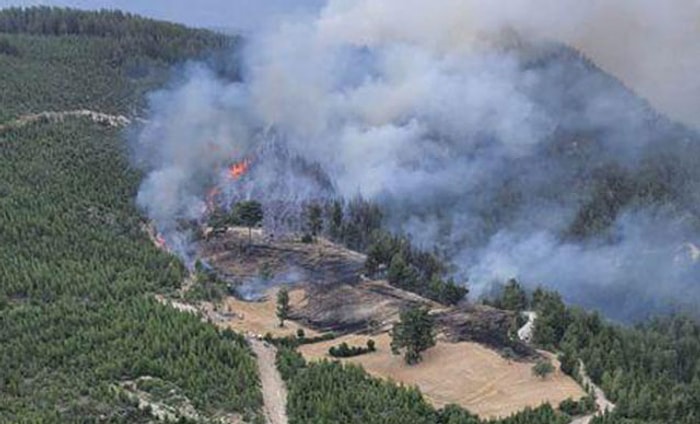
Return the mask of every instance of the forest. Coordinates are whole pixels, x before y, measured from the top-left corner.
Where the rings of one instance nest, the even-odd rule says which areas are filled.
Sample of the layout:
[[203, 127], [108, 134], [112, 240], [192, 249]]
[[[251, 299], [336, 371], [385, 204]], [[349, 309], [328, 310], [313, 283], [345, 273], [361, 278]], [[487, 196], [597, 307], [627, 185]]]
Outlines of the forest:
[[[150, 412], [139, 409], [137, 400], [121, 388], [123, 384], [146, 376], [178, 390], [204, 418], [236, 413], [256, 421], [262, 401], [254, 358], [241, 336], [201, 323], [198, 317], [180, 313], [155, 301], [152, 294], [170, 292], [179, 286], [186, 272], [177, 259], [154, 248], [141, 228], [143, 222], [133, 203], [140, 175], [130, 168], [122, 132], [77, 117], [61, 123], [38, 122], [19, 129], [8, 128], [0, 133], [0, 329], [0, 422], [35, 422], [56, 423], [85, 422], [144, 423], [152, 421]], [[134, 80], [124, 65], [113, 62], [110, 55], [119, 47], [119, 41], [82, 33], [60, 36], [31, 35], [18, 26], [13, 34], [1, 33], [0, 74], [3, 89], [0, 93], [0, 121], [33, 111], [90, 108], [117, 113], [129, 113], [142, 92], [167, 77], [167, 69], [149, 57], [135, 52], [130, 60], [146, 64], [161, 76]], [[22, 14], [16, 10], [0, 12], [3, 30], [14, 21], [35, 25], [58, 15], [83, 19], [84, 13], [31, 8]], [[182, 29], [181, 39], [171, 47], [182, 58], [188, 57], [189, 35], [198, 40], [203, 35]], [[141, 22], [156, 34], [160, 24]], [[109, 14], [101, 15], [104, 27], [109, 28]]]
[[615, 411], [603, 418], [596, 418], [593, 423], [696, 423], [700, 414], [700, 324], [692, 317], [683, 314], [656, 318], [630, 326], [625, 326], [609, 322], [595, 312], [588, 312], [579, 308], [567, 306], [558, 293], [539, 288], [529, 295], [516, 281], [511, 281], [495, 301], [498, 306], [514, 310], [534, 309], [538, 314], [534, 329], [533, 342], [542, 348], [559, 352], [563, 371], [577, 377], [581, 359], [591, 380], [601, 387], [611, 401], [616, 404]]
[[136, 116], [146, 105], [146, 93], [164, 85], [172, 78], [172, 69], [176, 69], [188, 60], [204, 59], [224, 76], [237, 79], [237, 71], [230, 60], [240, 39], [199, 30], [192, 30], [179, 25], [150, 20], [118, 12], [78, 12], [65, 9], [41, 7], [24, 9], [0, 9], [0, 74], [2, 78], [2, 89], [0, 93], [0, 123], [24, 114], [52, 110], [91, 109], [106, 113]]

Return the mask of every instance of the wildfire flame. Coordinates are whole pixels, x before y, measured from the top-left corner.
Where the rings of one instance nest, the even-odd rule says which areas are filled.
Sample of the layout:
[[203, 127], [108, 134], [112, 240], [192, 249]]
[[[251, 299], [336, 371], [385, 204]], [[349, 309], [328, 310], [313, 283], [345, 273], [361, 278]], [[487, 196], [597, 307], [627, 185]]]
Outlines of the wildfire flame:
[[229, 178], [234, 179], [238, 179], [245, 175], [249, 168], [250, 164], [250, 159], [245, 159], [237, 163], [232, 164], [229, 168]]

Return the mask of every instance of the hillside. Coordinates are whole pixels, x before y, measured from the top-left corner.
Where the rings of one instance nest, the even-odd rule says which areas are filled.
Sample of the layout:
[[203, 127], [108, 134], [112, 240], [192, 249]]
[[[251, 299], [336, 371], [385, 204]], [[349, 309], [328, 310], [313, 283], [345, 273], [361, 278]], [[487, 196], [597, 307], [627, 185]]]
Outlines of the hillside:
[[[484, 418], [499, 419], [547, 403], [555, 406], [567, 399], [580, 399], [586, 392], [570, 377], [559, 371], [542, 382], [531, 370], [538, 359], [554, 355], [535, 350], [513, 337], [511, 328], [516, 324], [516, 314], [482, 305], [447, 306], [394, 286], [383, 280], [371, 280], [364, 273], [365, 256], [322, 238], [308, 244], [292, 237], [269, 238], [259, 229], [254, 230], [250, 242], [245, 228], [230, 227], [197, 242], [198, 256], [211, 268], [202, 271], [180, 296], [163, 302], [186, 302], [217, 326], [257, 337], [294, 337], [300, 329], [308, 337], [321, 339], [298, 347], [297, 351], [312, 363], [335, 359], [327, 353], [329, 348], [345, 342], [352, 346], [364, 346], [369, 339], [376, 341], [377, 351], [342, 361], [360, 365], [372, 376], [417, 387], [430, 405], [437, 409], [454, 404]], [[429, 350], [419, 365], [407, 366], [401, 357], [391, 354], [389, 331], [398, 320], [400, 311], [415, 306], [428, 307], [436, 318], [437, 346]], [[221, 297], [198, 302], [187, 293], [208, 293], [202, 288], [211, 283], [205, 273], [214, 273], [228, 285]], [[275, 312], [275, 299], [280, 285], [288, 286], [291, 302], [290, 320], [281, 328]], [[332, 334], [332, 340], [322, 339]]]
[[[129, 167], [121, 127], [110, 127], [78, 114], [60, 119], [27, 120], [23, 125], [10, 125], [0, 130], [0, 357], [0, 423], [34, 422], [61, 423], [95, 421], [121, 423], [148, 423], [162, 411], [188, 411], [188, 416], [203, 419], [243, 417], [253, 421], [262, 404], [259, 379], [252, 353], [241, 336], [202, 324], [199, 320], [158, 304], [150, 295], [178, 288], [186, 273], [176, 259], [153, 248], [140, 228], [140, 217], [132, 202], [140, 175]], [[122, 45], [118, 40], [80, 32], [69, 35], [39, 34], [19, 27], [8, 34], [6, 25], [19, 19], [41, 25], [47, 11], [0, 11], [0, 44], [5, 47], [0, 55], [0, 123], [31, 113], [89, 108], [105, 113], [132, 114], [143, 100], [142, 93], [167, 79], [167, 63], [139, 51], [129, 51], [126, 63], [115, 64], [113, 55]], [[181, 33], [180, 41], [170, 46], [151, 41], [154, 55], [160, 47], [182, 59], [202, 50], [217, 47], [216, 36], [117, 14], [102, 13], [102, 28], [111, 29], [110, 18], [148, 26], [152, 35], [171, 28]], [[51, 11], [55, 23], [96, 16], [72, 11]], [[129, 66], [139, 63], [147, 73], [140, 77], [129, 75]], [[193, 41], [194, 51], [184, 48]]]
[[[0, 123], [22, 115], [39, 112], [87, 109], [118, 115], [135, 116], [144, 110], [146, 93], [165, 84], [171, 77], [171, 67], [190, 59], [218, 57], [213, 53], [227, 51], [236, 45], [237, 39], [199, 30], [192, 30], [179, 25], [147, 19], [118, 12], [79, 12], [55, 8], [42, 7], [27, 9], [0, 9], [0, 79], [3, 89], [0, 93]], [[223, 67], [224, 62], [216, 62]]]
[[[0, 423], [126, 423], [559, 424], [696, 424], [700, 413], [700, 324], [695, 316], [671, 315], [624, 326], [564, 301], [582, 299], [619, 317], [696, 305], [699, 138], [695, 132], [671, 122], [575, 50], [560, 45], [525, 46], [473, 68], [420, 56], [420, 63], [455, 95], [454, 105], [426, 90], [393, 121], [374, 115], [383, 102], [337, 103], [379, 87], [389, 103], [415, 80], [380, 86], [403, 72], [386, 72], [379, 62], [397, 57], [367, 48], [342, 49], [342, 70], [306, 58], [316, 51], [300, 49], [303, 63], [274, 62], [273, 82], [293, 85], [292, 98], [276, 99], [266, 106], [294, 106], [289, 119], [265, 126], [249, 117], [248, 88], [239, 71], [240, 39], [113, 11], [90, 12], [39, 7], [0, 10], [0, 365]], [[535, 144], [513, 154], [498, 137], [502, 128], [464, 129], [462, 83], [477, 74], [470, 88], [488, 86], [488, 95], [473, 104], [488, 122], [528, 139], [533, 109], [555, 118]], [[409, 365], [391, 351], [391, 332], [402, 312], [417, 306], [427, 309], [437, 340], [418, 364]], [[335, 161], [345, 159], [352, 187], [371, 180], [386, 191], [372, 198], [344, 194]], [[276, 301], [281, 286], [289, 289], [290, 309], [285, 326], [279, 326]], [[520, 76], [504, 104], [490, 101], [503, 94], [499, 71]], [[301, 137], [284, 126], [301, 115], [304, 129], [324, 127], [322, 136]], [[497, 283], [486, 299], [464, 298], [480, 281], [474, 275]], [[550, 235], [521, 245], [506, 232], [531, 235], [535, 228]], [[351, 358], [330, 355], [342, 343], [367, 350]], [[308, 102], [309, 92], [319, 96], [330, 80], [334, 102]], [[541, 360], [550, 359], [555, 368], [541, 379], [532, 372]], [[253, 208], [258, 199], [262, 217], [240, 212], [241, 205]], [[386, 137], [396, 141], [395, 149], [373, 150]], [[524, 282], [503, 279], [520, 265]], [[156, 191], [143, 194], [144, 183], [156, 175]], [[534, 285], [541, 282], [563, 288], [563, 295]], [[339, 73], [315, 80], [315, 68]], [[653, 219], [637, 222], [636, 212], [651, 213]], [[337, 106], [316, 116], [312, 106]], [[615, 409], [602, 416], [595, 403]], [[168, 214], [150, 216], [154, 204]], [[479, 257], [481, 269], [464, 265]], [[525, 110], [527, 121], [509, 119]]]

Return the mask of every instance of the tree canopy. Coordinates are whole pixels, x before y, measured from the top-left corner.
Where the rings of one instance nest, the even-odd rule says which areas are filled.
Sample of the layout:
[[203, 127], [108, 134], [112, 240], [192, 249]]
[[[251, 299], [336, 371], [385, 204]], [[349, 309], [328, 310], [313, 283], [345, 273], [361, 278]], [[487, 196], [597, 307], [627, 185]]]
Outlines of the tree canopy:
[[391, 344], [391, 349], [394, 354], [399, 354], [402, 349], [404, 352], [404, 358], [407, 364], [415, 364], [421, 360], [421, 353], [431, 347], [435, 346], [434, 321], [426, 308], [413, 307], [405, 310], [400, 313], [400, 321], [394, 324], [391, 334], [392, 339]]

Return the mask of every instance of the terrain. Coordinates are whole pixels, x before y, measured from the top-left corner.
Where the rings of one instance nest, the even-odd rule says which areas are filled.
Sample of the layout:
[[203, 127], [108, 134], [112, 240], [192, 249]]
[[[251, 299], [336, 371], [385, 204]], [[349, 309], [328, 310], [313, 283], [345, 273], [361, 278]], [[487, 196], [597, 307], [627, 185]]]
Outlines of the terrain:
[[[700, 409], [700, 326], [693, 316], [673, 315], [624, 326], [565, 303], [558, 293], [541, 289], [519, 292], [515, 302], [503, 293], [497, 307], [465, 301], [440, 303], [415, 293], [420, 286], [390, 284], [387, 270], [367, 273], [367, 261], [375, 252], [370, 245], [383, 220], [348, 214], [355, 225], [345, 226], [333, 242], [325, 233], [306, 244], [299, 233], [281, 234], [231, 226], [223, 232], [204, 232], [193, 243], [199, 264], [189, 269], [175, 251], [161, 241], [135, 200], [144, 172], [129, 150], [132, 130], [144, 124], [149, 95], [174, 80], [187, 61], [198, 60], [227, 82], [240, 79], [234, 57], [240, 39], [116, 12], [84, 12], [64, 9], [32, 8], [0, 10], [0, 303], [0, 423], [147, 423], [171, 421], [198, 423], [497, 424], [657, 424], [662, 423], [696, 424]], [[603, 176], [576, 174], [579, 183], [596, 187], [570, 236], [583, 237], [609, 225], [625, 206], [649, 197], [655, 203], [670, 193], [685, 209], [694, 209], [691, 184], [676, 196], [671, 189], [679, 181], [692, 181], [696, 172], [674, 172], [674, 164], [686, 170], [697, 158], [691, 135], [675, 125], [671, 131], [651, 134], [649, 146], [672, 139], [670, 156], [640, 172], [627, 170], [615, 179], [615, 170], [603, 165]], [[409, 367], [390, 352], [388, 332], [402, 309], [412, 306], [428, 307], [437, 324], [438, 342], [418, 365]], [[342, 360], [330, 359], [328, 349], [343, 342], [360, 346], [372, 338], [378, 351]], [[588, 385], [599, 409], [564, 414], [559, 401], [584, 396]], [[291, 318], [281, 328], [275, 313], [277, 290], [282, 286], [290, 288]], [[531, 373], [534, 363], [548, 357], [556, 365], [553, 373], [541, 380]], [[587, 143], [552, 143], [553, 155], [579, 154]], [[380, 207], [358, 200], [359, 208], [381, 218]], [[415, 259], [421, 257], [400, 238], [397, 243]], [[605, 151], [593, 148], [596, 163], [605, 158]], [[692, 258], [697, 250], [690, 241], [684, 248]], [[596, 131], [583, 131], [593, 145]], [[578, 74], [562, 74], [575, 81]]]
[[[201, 301], [197, 306], [208, 319], [220, 326], [258, 337], [268, 333], [275, 337], [294, 336], [299, 328], [309, 337], [331, 332], [338, 336], [333, 339], [300, 346], [298, 350], [307, 360], [334, 359], [327, 353], [330, 347], [345, 342], [352, 346], [364, 346], [369, 338], [376, 342], [377, 352], [343, 360], [362, 366], [370, 374], [418, 388], [437, 409], [453, 403], [486, 418], [505, 418], [528, 407], [537, 407], [544, 403], [555, 405], [566, 399], [578, 399], [586, 394], [575, 381], [558, 370], [544, 381], [532, 374], [532, 367], [537, 359], [544, 356], [556, 361], [550, 353], [536, 351], [509, 334], [515, 315], [486, 306], [464, 304], [449, 308], [381, 281], [370, 280], [362, 273], [365, 256], [321, 238], [314, 243], [303, 243], [298, 238], [272, 239], [257, 229], [249, 242], [247, 229], [233, 227], [199, 242], [201, 257], [223, 278], [231, 282], [231, 295], [213, 304]], [[427, 306], [438, 320], [438, 345], [427, 352], [423, 362], [415, 366], [407, 366], [401, 357], [391, 354], [389, 332], [404, 307]], [[277, 288], [268, 288], [281, 284], [290, 287], [291, 321], [280, 328], [275, 312]], [[269, 274], [267, 280], [260, 276], [261, 268]], [[240, 291], [246, 294], [247, 300], [237, 297]], [[515, 357], [503, 357], [505, 350]]]
[[[115, 423], [146, 423], [179, 411], [202, 422], [256, 421], [262, 407], [260, 380], [252, 352], [242, 336], [217, 330], [190, 314], [184, 314], [153, 301], [153, 294], [174, 291], [187, 274], [177, 259], [154, 248], [140, 228], [140, 214], [133, 202], [140, 175], [129, 163], [122, 130], [146, 102], [141, 96], [168, 79], [171, 64], [220, 45], [219, 38], [181, 27], [115, 13], [89, 13], [50, 9], [0, 10], [0, 199], [0, 387], [0, 423], [36, 422], [61, 423], [96, 421]], [[126, 37], [107, 36], [118, 26], [145, 26], [152, 36], [169, 32], [174, 36], [161, 42], [135, 29]], [[55, 33], [48, 21], [60, 23], [68, 19], [76, 25], [70, 34]], [[136, 62], [143, 66], [144, 73], [133, 73]], [[138, 42], [141, 49], [121, 50]], [[172, 62], [161, 59], [167, 50]]]

